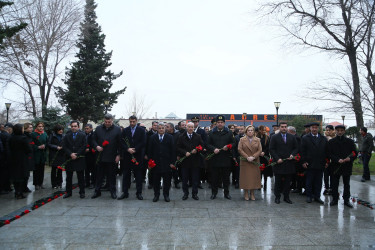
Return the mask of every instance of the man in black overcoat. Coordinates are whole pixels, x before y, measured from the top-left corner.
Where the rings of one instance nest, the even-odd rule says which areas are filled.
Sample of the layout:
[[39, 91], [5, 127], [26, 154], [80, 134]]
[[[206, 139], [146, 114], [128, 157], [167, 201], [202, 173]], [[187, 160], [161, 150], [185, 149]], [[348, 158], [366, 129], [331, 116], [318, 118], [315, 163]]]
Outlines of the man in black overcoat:
[[[165, 125], [166, 129], [166, 133], [167, 133], [173, 136], [173, 137], [175, 152], [176, 159], [174, 159], [174, 163], [177, 159], [177, 147], [176, 149], [178, 139], [180, 135], [181, 135], [179, 131], [176, 130], [173, 123], [166, 123]], [[175, 166], [176, 168], [177, 169], [172, 169], [172, 177], [174, 182], [174, 186], [176, 189], [180, 189], [179, 183], [182, 179], [182, 177], [181, 170], [179, 166]]]
[[306, 202], [311, 203], [313, 198], [317, 203], [324, 204], [320, 197], [321, 193], [323, 174], [324, 168], [329, 167], [326, 160], [328, 156], [327, 153], [327, 138], [318, 133], [319, 129], [319, 123], [315, 122], [310, 124], [310, 129], [311, 133], [307, 134], [302, 138], [301, 143], [301, 160], [303, 168], [306, 169], [306, 193], [307, 197]]
[[[153, 120], [151, 129], [146, 133], [146, 144], [145, 157], [144, 157], [146, 161], [144, 163], [145, 168], [144, 169], [144, 177], [146, 177], [146, 172], [148, 168], [147, 164], [148, 160], [149, 148], [150, 137], [155, 134], [157, 134], [158, 121], [154, 121]], [[152, 189], [153, 187], [153, 181], [152, 174], [149, 169], [147, 176], [148, 174], [148, 189]]]
[[295, 172], [295, 163], [294, 158], [298, 151], [298, 147], [297, 142], [295, 136], [287, 133], [287, 122], [280, 122], [279, 133], [275, 134], [271, 137], [270, 144], [270, 153], [273, 159], [276, 163], [273, 167], [273, 171], [275, 176], [275, 185], [274, 189], [275, 199], [275, 203], [278, 204], [280, 203], [281, 192], [283, 193], [285, 202], [292, 204], [292, 202], [289, 197], [290, 189], [290, 185], [292, 176]]
[[[198, 116], [194, 116], [196, 117], [191, 118], [191, 121], [194, 125], [194, 132], [199, 135], [201, 136], [203, 143], [202, 147], [205, 148], [206, 148], [207, 139], [207, 135], [204, 129], [200, 127], [199, 126], [199, 122], [200, 120]], [[204, 182], [207, 178], [206, 168], [205, 163], [203, 158], [201, 156], [200, 165], [200, 171], [199, 175], [200, 180], [198, 184], [198, 188], [203, 189], [202, 184], [201, 186], [201, 181]]]
[[338, 204], [339, 195], [338, 194], [338, 189], [340, 177], [341, 175], [343, 179], [344, 193], [343, 192], [344, 205], [345, 205], [351, 208], [353, 207], [349, 200], [350, 198], [350, 177], [352, 174], [353, 161], [357, 158], [357, 152], [356, 147], [353, 140], [345, 136], [345, 125], [339, 125], [335, 127], [336, 133], [336, 137], [332, 139], [328, 143], [328, 151], [329, 157], [331, 161], [332, 173], [332, 184], [331, 182], [333, 200], [330, 202], [330, 206], [334, 206]]
[[201, 160], [201, 156], [196, 147], [200, 145], [203, 149], [204, 143], [200, 135], [194, 132], [194, 124], [190, 122], [186, 127], [186, 131], [178, 138], [177, 147], [177, 151], [180, 158], [187, 157], [181, 164], [182, 176], [183, 183], [182, 186], [184, 195], [183, 195], [182, 199], [185, 200], [188, 198], [189, 193], [188, 186], [188, 182], [191, 178], [192, 188], [192, 198], [199, 201], [198, 192], [198, 187], [199, 181]]
[[146, 134], [145, 130], [141, 127], [137, 125], [137, 116], [129, 116], [129, 126], [123, 129], [121, 137], [121, 144], [124, 164], [122, 189], [123, 193], [119, 198], [120, 199], [128, 198], [129, 195], [128, 190], [130, 185], [131, 179], [131, 169], [133, 169], [134, 174], [136, 182], [136, 195], [139, 200], [143, 200], [142, 194], [143, 172], [143, 164], [144, 152], [146, 144]]
[[86, 124], [85, 129], [84, 127], [86, 138], [87, 144], [85, 154], [86, 159], [85, 178], [86, 187], [88, 187], [91, 189], [95, 188], [96, 178], [96, 162], [95, 164], [96, 156], [96, 152], [93, 146], [93, 129], [92, 124]]
[[79, 190], [80, 198], [85, 198], [85, 193], [84, 172], [86, 164], [84, 155], [87, 143], [85, 134], [79, 130], [79, 121], [71, 121], [70, 125], [71, 129], [70, 133], [67, 133], [63, 139], [62, 148], [65, 153], [67, 161], [66, 166], [66, 193], [62, 198], [67, 198], [72, 196], [72, 184], [73, 172], [76, 171], [79, 186]]
[[154, 195], [153, 202], [157, 202], [159, 200], [160, 192], [160, 186], [161, 178], [163, 178], [163, 195], [166, 202], [170, 201], [169, 195], [169, 191], [171, 184], [172, 168], [175, 168], [174, 164], [175, 154], [175, 150], [173, 138], [169, 133], [165, 133], [165, 123], [158, 123], [158, 133], [153, 135], [150, 137], [148, 159], [155, 162], [156, 166], [150, 170], [152, 174], [153, 180]]
[[216, 126], [210, 133], [207, 142], [207, 148], [215, 154], [210, 160], [211, 168], [211, 178], [212, 182], [211, 184], [212, 192], [211, 199], [215, 199], [217, 195], [218, 191], [218, 187], [221, 181], [223, 182], [224, 194], [225, 199], [231, 199], [229, 192], [229, 185], [230, 181], [229, 179], [232, 161], [233, 155], [231, 150], [226, 146], [230, 144], [232, 148], [235, 143], [234, 138], [232, 133], [225, 125], [225, 117], [222, 115], [218, 115], [216, 118]]

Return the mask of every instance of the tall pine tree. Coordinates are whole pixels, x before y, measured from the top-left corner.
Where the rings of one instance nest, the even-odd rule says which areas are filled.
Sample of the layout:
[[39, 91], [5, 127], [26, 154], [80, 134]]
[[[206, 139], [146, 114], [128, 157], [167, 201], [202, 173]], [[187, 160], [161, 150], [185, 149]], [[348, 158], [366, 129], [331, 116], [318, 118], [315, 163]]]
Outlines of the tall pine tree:
[[65, 85], [67, 85], [67, 89], [60, 87], [57, 88], [57, 95], [60, 99], [62, 105], [64, 105], [68, 114], [74, 119], [80, 120], [84, 125], [90, 120], [96, 122], [103, 118], [105, 107], [104, 102], [109, 99], [110, 107], [117, 103], [118, 96], [125, 92], [126, 87], [113, 93], [109, 92], [113, 84], [112, 81], [122, 75], [122, 70], [118, 75], [106, 69], [111, 65], [111, 61], [112, 52], [106, 53], [104, 42], [106, 36], [101, 32], [101, 28], [96, 21], [97, 18], [95, 10], [97, 6], [93, 0], [86, 0], [85, 11], [85, 18], [80, 29], [81, 33], [77, 45], [79, 51], [76, 56], [78, 59], [66, 73]]

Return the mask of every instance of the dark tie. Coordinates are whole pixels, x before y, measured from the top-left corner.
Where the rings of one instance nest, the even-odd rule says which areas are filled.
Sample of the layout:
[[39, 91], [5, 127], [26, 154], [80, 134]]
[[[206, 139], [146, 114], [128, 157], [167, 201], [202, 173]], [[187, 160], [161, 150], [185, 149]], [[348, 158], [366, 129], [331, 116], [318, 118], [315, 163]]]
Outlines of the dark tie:
[[159, 139], [161, 143], [163, 138], [163, 137], [160, 137]]
[[192, 136], [193, 135], [189, 134], [189, 138], [191, 141]]
[[283, 138], [285, 144], [286, 142], [286, 134], [283, 134]]
[[76, 136], [77, 133], [73, 133], [73, 140], [75, 140]]

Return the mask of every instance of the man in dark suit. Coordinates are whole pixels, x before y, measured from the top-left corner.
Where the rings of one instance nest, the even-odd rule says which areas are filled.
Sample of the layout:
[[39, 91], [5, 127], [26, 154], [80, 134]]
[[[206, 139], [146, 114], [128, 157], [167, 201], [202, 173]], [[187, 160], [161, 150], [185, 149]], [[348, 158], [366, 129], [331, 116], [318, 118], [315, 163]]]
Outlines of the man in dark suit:
[[325, 137], [318, 133], [319, 129], [319, 123], [315, 122], [310, 124], [310, 129], [311, 133], [307, 134], [302, 138], [301, 145], [301, 160], [303, 168], [306, 169], [306, 188], [307, 202], [311, 204], [313, 196], [315, 201], [321, 204], [324, 204], [320, 197], [322, 185], [322, 181], [324, 168], [328, 167], [326, 160], [328, 156], [327, 153], [327, 140]]
[[199, 201], [198, 193], [199, 173], [200, 171], [201, 157], [196, 147], [200, 145], [203, 149], [204, 144], [202, 139], [200, 135], [194, 132], [194, 124], [190, 122], [186, 127], [186, 131], [179, 138], [177, 144], [177, 151], [180, 157], [187, 157], [181, 164], [182, 173], [183, 185], [182, 184], [184, 194], [182, 198], [185, 201], [188, 197], [189, 193], [188, 186], [188, 182], [191, 178], [192, 188], [192, 198]]
[[[149, 148], [150, 137], [155, 134], [157, 134], [158, 121], [153, 121], [152, 123], [152, 127], [146, 134], [146, 144], [145, 157], [144, 157], [146, 161], [144, 163], [145, 167], [143, 176], [146, 177], [146, 172], [148, 168], [147, 165], [148, 160]], [[148, 189], [152, 189], [153, 187], [153, 181], [152, 174], [149, 169], [148, 172]]]
[[224, 195], [225, 199], [231, 199], [229, 192], [229, 178], [233, 155], [231, 150], [226, 146], [230, 144], [233, 148], [234, 142], [234, 138], [232, 133], [225, 125], [225, 117], [222, 115], [218, 115], [216, 118], [216, 126], [210, 133], [207, 142], [207, 148], [215, 154], [210, 160], [212, 165], [211, 170], [211, 182], [212, 192], [211, 199], [215, 199], [217, 195], [218, 191], [218, 187], [223, 181]]
[[107, 178], [106, 180], [109, 185], [112, 200], [113, 199], [117, 199], [116, 190], [116, 170], [118, 163], [120, 159], [120, 150], [121, 128], [113, 124], [113, 116], [110, 114], [106, 114], [104, 117], [104, 123], [96, 128], [94, 134], [92, 143], [98, 154], [97, 163], [98, 161], [95, 192], [91, 198], [93, 199], [101, 196], [100, 188], [101, 188], [103, 182], [104, 174], [107, 173]]
[[239, 189], [239, 169], [240, 169], [239, 165], [240, 159], [240, 155], [238, 151], [238, 147], [240, 139], [245, 136], [244, 132], [245, 130], [245, 126], [241, 125], [238, 127], [239, 131], [238, 133], [235, 137], [235, 142], [233, 150], [235, 163], [236, 162], [237, 162], [232, 169], [232, 173], [234, 176], [235, 185], [235, 189]]
[[92, 190], [95, 186], [96, 180], [96, 163], [95, 165], [96, 155], [95, 150], [93, 147], [93, 129], [92, 124], [86, 124], [85, 128], [86, 140], [87, 141], [86, 152], [85, 157], [86, 155], [86, 160], [85, 179], [86, 187], [88, 187]]
[[279, 131], [279, 125], [277, 124], [276, 124], [272, 125], [272, 127], [273, 131], [270, 133], [270, 139], [274, 134], [275, 136], [275, 133], [278, 129]]
[[289, 197], [290, 189], [291, 178], [295, 171], [295, 164], [293, 159], [298, 151], [298, 147], [297, 142], [295, 136], [287, 133], [287, 122], [280, 122], [279, 133], [275, 134], [271, 137], [270, 146], [270, 153], [273, 159], [277, 163], [273, 166], [273, 170], [275, 177], [275, 185], [274, 189], [275, 199], [275, 203], [278, 204], [280, 203], [281, 192], [283, 192], [285, 202], [292, 204], [292, 202]]
[[121, 138], [122, 155], [124, 163], [123, 181], [122, 185], [123, 193], [118, 199], [120, 200], [128, 197], [129, 195], [128, 190], [130, 185], [131, 179], [131, 169], [133, 168], [135, 178], [136, 182], [136, 195], [139, 200], [143, 200], [142, 193], [142, 187], [143, 177], [142, 173], [144, 152], [144, 148], [146, 144], [146, 134], [144, 129], [137, 125], [137, 116], [129, 116], [129, 126], [124, 129], [122, 133]]
[[169, 194], [169, 190], [171, 185], [172, 169], [176, 167], [174, 165], [175, 153], [175, 149], [174, 145], [173, 138], [169, 133], [165, 133], [165, 123], [158, 123], [158, 133], [153, 135], [150, 137], [149, 152], [148, 156], [149, 160], [153, 160], [155, 162], [156, 166], [150, 170], [152, 173], [153, 179], [154, 195], [153, 202], [157, 202], [159, 200], [160, 192], [160, 186], [161, 178], [163, 178], [163, 195], [166, 202], [170, 202]]
[[87, 143], [85, 134], [79, 130], [79, 122], [74, 120], [70, 124], [71, 128], [71, 132], [66, 135], [63, 139], [62, 148], [64, 150], [66, 157], [68, 161], [66, 164], [66, 193], [63, 197], [64, 199], [72, 196], [72, 185], [73, 171], [76, 171], [78, 181], [80, 198], [85, 198], [85, 193], [84, 172], [86, 164], [85, 159], [85, 151]]
[[[175, 155], [176, 157], [177, 155], [176, 148], [177, 142], [180, 135], [180, 132], [176, 130], [173, 124], [174, 123], [166, 123], [165, 125], [166, 129], [166, 133], [172, 135], [174, 141]], [[178, 166], [174, 166], [176, 167], [176, 169], [172, 169], [172, 177], [174, 181], [174, 185], [176, 189], [180, 189], [179, 183], [181, 180], [182, 179], [181, 170]], [[174, 163], [177, 159], [177, 157], [174, 159]]]
[[[191, 118], [191, 121], [194, 125], [194, 132], [199, 135], [200, 135], [203, 142], [202, 147], [204, 148], [206, 147], [207, 139], [207, 135], [204, 129], [200, 127], [199, 126], [199, 121], [200, 121], [199, 117], [195, 116], [196, 117]], [[207, 178], [205, 163], [203, 158], [201, 156], [199, 165], [200, 169], [199, 176], [200, 179], [198, 183], [198, 187], [199, 189], [203, 189], [201, 182], [202, 181], [204, 182]]]

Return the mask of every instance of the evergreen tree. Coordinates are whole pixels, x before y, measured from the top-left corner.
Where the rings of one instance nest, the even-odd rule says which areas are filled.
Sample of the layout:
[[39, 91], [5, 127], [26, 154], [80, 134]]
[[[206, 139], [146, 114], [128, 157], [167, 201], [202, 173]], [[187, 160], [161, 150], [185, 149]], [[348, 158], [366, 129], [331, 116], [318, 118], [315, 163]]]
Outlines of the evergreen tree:
[[[6, 23], [1, 24], [0, 22], [0, 49], [4, 48], [3, 47], [3, 40], [7, 38], [9, 38], [16, 34], [19, 31], [26, 27], [28, 25], [25, 23], [21, 23], [17, 25], [12, 26], [8, 26], [8, 24]], [[9, 6], [14, 4], [12, 2], [0, 1], [0, 13], [3, 14], [2, 11], [3, 7]]]
[[105, 111], [104, 101], [109, 100], [109, 108], [116, 103], [118, 96], [125, 92], [126, 87], [113, 93], [109, 92], [113, 84], [112, 81], [122, 75], [122, 70], [118, 75], [106, 69], [111, 65], [111, 61], [112, 52], [106, 53], [104, 41], [106, 36], [101, 32], [101, 28], [96, 21], [97, 18], [95, 10], [97, 6], [93, 0], [86, 0], [84, 16], [84, 21], [81, 23], [80, 34], [77, 44], [79, 51], [76, 56], [78, 59], [66, 73], [65, 83], [68, 89], [57, 87], [57, 94], [61, 101], [61, 105], [65, 105], [67, 113], [74, 119], [80, 120], [84, 125], [90, 120], [96, 122], [102, 118]]

